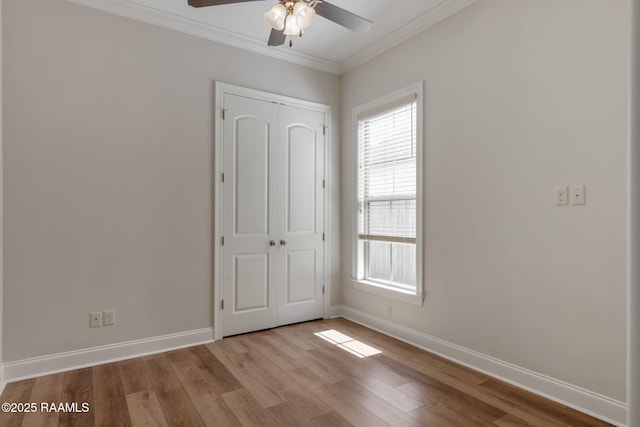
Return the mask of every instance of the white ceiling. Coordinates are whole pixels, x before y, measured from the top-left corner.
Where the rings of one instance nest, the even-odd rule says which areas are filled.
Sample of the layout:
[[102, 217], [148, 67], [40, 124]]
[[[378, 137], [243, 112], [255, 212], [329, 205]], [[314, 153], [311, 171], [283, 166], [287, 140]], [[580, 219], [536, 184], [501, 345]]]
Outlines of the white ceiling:
[[263, 13], [276, 4], [277, 0], [256, 1], [201, 8], [188, 7], [187, 0], [68, 0], [70, 1], [220, 42], [341, 75], [418, 33], [432, 26], [478, 0], [328, 0], [333, 4], [365, 18], [373, 22], [372, 29], [365, 33], [353, 32], [321, 17], [317, 17], [302, 38], [294, 37], [292, 49], [287, 43], [277, 47], [266, 46], [271, 27], [263, 20]]

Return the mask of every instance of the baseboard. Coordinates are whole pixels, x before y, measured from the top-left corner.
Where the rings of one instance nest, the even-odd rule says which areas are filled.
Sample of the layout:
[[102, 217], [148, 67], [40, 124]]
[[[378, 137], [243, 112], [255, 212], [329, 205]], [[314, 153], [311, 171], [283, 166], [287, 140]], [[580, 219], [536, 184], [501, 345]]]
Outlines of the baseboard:
[[547, 376], [529, 370], [424, 333], [420, 331], [379, 318], [353, 308], [342, 306], [341, 311], [341, 316], [347, 319], [415, 346], [519, 387], [617, 426], [624, 426], [626, 422], [627, 405], [625, 403]]
[[212, 327], [196, 330], [107, 345], [95, 347], [74, 351], [4, 363], [4, 381], [9, 382], [86, 367], [177, 349], [212, 342], [214, 338], [214, 331]]
[[6, 385], [4, 368], [4, 364], [2, 363], [0, 363], [0, 394], [3, 392]]
[[325, 309], [325, 314], [324, 318], [327, 319], [331, 319], [339, 317], [343, 316], [342, 315], [342, 306], [336, 305], [331, 305], [326, 311]]

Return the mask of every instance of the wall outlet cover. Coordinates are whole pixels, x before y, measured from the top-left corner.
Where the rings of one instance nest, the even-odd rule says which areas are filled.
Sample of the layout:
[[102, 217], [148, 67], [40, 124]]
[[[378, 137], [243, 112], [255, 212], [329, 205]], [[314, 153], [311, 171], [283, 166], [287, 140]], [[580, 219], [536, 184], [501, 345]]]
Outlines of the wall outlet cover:
[[570, 199], [571, 205], [584, 205], [585, 203], [585, 186], [583, 185], [577, 185], [575, 186], [571, 186], [570, 189]]
[[555, 187], [554, 190], [554, 204], [557, 205], [567, 205], [569, 200], [567, 187], [563, 187]]
[[385, 314], [384, 312], [385, 318], [392, 318], [392, 307], [390, 304], [386, 304], [385, 307]]
[[90, 327], [92, 328], [101, 327], [102, 325], [102, 312], [93, 312], [91, 313], [90, 314]]

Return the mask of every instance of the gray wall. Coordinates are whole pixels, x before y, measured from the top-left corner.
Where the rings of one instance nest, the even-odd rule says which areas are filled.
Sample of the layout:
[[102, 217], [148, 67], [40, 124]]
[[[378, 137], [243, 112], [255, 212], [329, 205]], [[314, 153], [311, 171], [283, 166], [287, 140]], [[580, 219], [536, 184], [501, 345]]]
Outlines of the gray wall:
[[[245, 86], [332, 105], [334, 116], [334, 144], [338, 147], [339, 77], [301, 67], [59, 0], [4, 0], [3, 4], [5, 107], [5, 183], [4, 360], [9, 361], [212, 326], [212, 200], [214, 80]], [[117, 310], [117, 325], [89, 330], [89, 312], [112, 308]], [[339, 246], [332, 249], [337, 272]], [[335, 220], [334, 242], [338, 241], [339, 220]]]
[[[425, 159], [424, 270], [426, 298], [422, 307], [393, 303], [393, 322], [621, 401], [625, 401], [626, 179], [629, 12], [627, 0], [574, 0], [484, 0], [342, 77], [343, 135], [342, 168], [344, 184], [353, 180], [352, 108], [420, 80], [425, 82]], [[383, 318], [386, 299], [350, 287], [351, 260], [344, 256], [342, 265], [344, 305]], [[586, 184], [586, 206], [553, 206], [553, 186]], [[352, 188], [345, 184], [342, 197], [343, 253], [351, 253]]]
[[[625, 400], [625, 296], [626, 170], [628, 6], [624, 0], [505, 1], [485, 0], [353, 71], [341, 78], [58, 0], [3, 0], [4, 118], [4, 361], [8, 361], [212, 326], [212, 202], [213, 80], [218, 80], [332, 105], [334, 114], [334, 166], [341, 156], [343, 190], [338, 189], [340, 171], [334, 167], [335, 198], [343, 191], [340, 216], [334, 216], [334, 242], [342, 242], [342, 289], [334, 289], [334, 301], [364, 311], [382, 317], [387, 300], [350, 288], [352, 147], [351, 108], [422, 79], [425, 83], [425, 306], [415, 307], [393, 302], [393, 321], [477, 351], [620, 400]], [[553, 207], [552, 187], [570, 184], [587, 184], [586, 207]], [[89, 330], [88, 312], [116, 308], [116, 326]], [[333, 247], [334, 272], [339, 268], [340, 247]], [[336, 130], [343, 123], [342, 145]]]
[[3, 148], [3, 97], [2, 58], [2, 7], [0, 7], [0, 384], [3, 384], [4, 378], [4, 371], [2, 351], [3, 347], [3, 245], [3, 176], [3, 162], [2, 158]]
[[630, 99], [631, 103], [631, 131], [629, 164], [630, 168], [629, 178], [630, 190], [629, 222], [630, 226], [629, 240], [628, 317], [628, 386], [628, 427], [640, 427], [640, 0], [632, 0], [632, 41], [631, 52], [632, 58]]

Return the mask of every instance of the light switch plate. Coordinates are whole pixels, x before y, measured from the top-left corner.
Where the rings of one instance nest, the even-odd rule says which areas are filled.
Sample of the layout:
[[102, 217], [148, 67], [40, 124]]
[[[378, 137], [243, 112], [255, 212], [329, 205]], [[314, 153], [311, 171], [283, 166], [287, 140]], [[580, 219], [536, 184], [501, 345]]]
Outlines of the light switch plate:
[[114, 325], [115, 323], [115, 310], [113, 309], [111, 310], [107, 310], [103, 311], [103, 325], [105, 326]]

